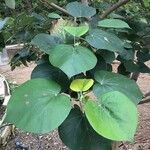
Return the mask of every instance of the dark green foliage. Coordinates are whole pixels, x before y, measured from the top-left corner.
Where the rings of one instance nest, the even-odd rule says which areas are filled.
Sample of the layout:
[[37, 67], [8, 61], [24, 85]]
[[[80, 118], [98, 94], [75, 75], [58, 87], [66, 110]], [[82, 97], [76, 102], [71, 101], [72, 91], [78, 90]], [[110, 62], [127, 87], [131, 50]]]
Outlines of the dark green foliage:
[[103, 137], [99, 135], [93, 130], [85, 116], [81, 111], [79, 107], [75, 105], [75, 108], [72, 109], [70, 113], [66, 119], [58, 129], [61, 140], [70, 148], [73, 150], [79, 150], [83, 149], [88, 150], [111, 150], [111, 141], [106, 139]]
[[[12, 70], [17, 66], [23, 64], [26, 66], [30, 65], [29, 62], [34, 61], [37, 65], [32, 72], [31, 79], [20, 86], [14, 91], [8, 105], [7, 115], [5, 121], [13, 123], [18, 127], [28, 132], [41, 133], [46, 133], [58, 127], [60, 137], [64, 143], [72, 150], [111, 150], [111, 143], [116, 140], [118, 141], [125, 140], [129, 141], [133, 140], [134, 135], [137, 125], [137, 111], [136, 106], [142, 98], [142, 94], [137, 85], [133, 80], [129, 79], [131, 73], [150, 73], [150, 68], [144, 64], [150, 59], [149, 49], [150, 31], [149, 18], [139, 13], [135, 13], [137, 8], [141, 9], [141, 5], [133, 1], [125, 6], [126, 10], [120, 8], [107, 17], [102, 20], [99, 15], [112, 4], [108, 2], [91, 1], [88, 6], [79, 1], [69, 0], [59, 1], [61, 0], [50, 0], [58, 5], [62, 8], [58, 10], [40, 1], [33, 1], [28, 5], [19, 1], [10, 5], [3, 3], [0, 7], [0, 12], [1, 18], [10, 17], [9, 19], [1, 19], [0, 23], [0, 49], [4, 48], [5, 44], [24, 43], [24, 47], [14, 55], [10, 63]], [[112, 73], [115, 60], [119, 61], [119, 65], [116, 71], [118, 73]], [[148, 12], [142, 9], [140, 13]], [[94, 98], [90, 95], [94, 93]], [[133, 7], [135, 5], [138, 7]]]

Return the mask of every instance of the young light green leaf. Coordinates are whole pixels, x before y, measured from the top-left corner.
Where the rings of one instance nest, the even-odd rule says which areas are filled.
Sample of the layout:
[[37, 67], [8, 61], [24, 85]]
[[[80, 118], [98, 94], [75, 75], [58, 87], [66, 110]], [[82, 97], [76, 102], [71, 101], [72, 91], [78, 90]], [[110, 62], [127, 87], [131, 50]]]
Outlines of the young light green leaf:
[[99, 21], [98, 24], [99, 27], [112, 28], [130, 28], [128, 24], [125, 22], [121, 20], [117, 19], [106, 19]]
[[79, 2], [72, 2], [68, 4], [67, 3], [66, 9], [70, 15], [72, 15], [74, 17], [91, 17], [95, 15], [96, 13], [96, 9], [92, 7], [90, 7], [86, 5]]
[[80, 92], [89, 90], [94, 83], [94, 80], [92, 79], [76, 79], [72, 81], [70, 87], [70, 89], [76, 92]]
[[87, 33], [89, 29], [89, 26], [87, 25], [82, 25], [77, 27], [71, 26], [66, 26], [65, 25], [64, 30], [74, 36], [79, 37]]
[[5, 121], [6, 122], [12, 123], [17, 127], [23, 130], [28, 132], [39, 133], [46, 133], [51, 131], [58, 127], [66, 118], [70, 112], [71, 108], [70, 98], [67, 96], [60, 94], [60, 87], [58, 84], [51, 80], [43, 79], [40, 78], [36, 79], [30, 80], [20, 86], [14, 91], [8, 104], [7, 111], [7, 115]]
[[49, 18], [56, 19], [60, 19], [62, 17], [60, 15], [54, 12], [50, 13], [48, 15]]
[[93, 90], [96, 96], [99, 97], [103, 94], [104, 94], [111, 91], [119, 91], [123, 93], [127, 96], [128, 96], [130, 100], [134, 102], [136, 104], [138, 104], [140, 100], [141, 100], [143, 95], [142, 94], [138, 86], [134, 81], [130, 79], [125, 76], [119, 74], [113, 73], [106, 71], [97, 71], [94, 76], [95, 76], [95, 79], [98, 83], [95, 84], [93, 88]]
[[7, 6], [12, 9], [15, 9], [15, 0], [5, 0], [5, 2], [6, 6]]
[[98, 101], [94, 101], [90, 100], [86, 103], [85, 108], [85, 113], [88, 120], [91, 125], [95, 131], [104, 137], [112, 140], [119, 141], [129, 141], [133, 140], [135, 132], [136, 132], [137, 124], [137, 110], [135, 104], [131, 102], [129, 98], [123, 94], [117, 91], [112, 91], [114, 92], [109, 92], [105, 94], [101, 95], [101, 96]]
[[90, 70], [95, 67], [96, 63], [97, 63], [97, 59], [95, 55], [88, 49], [84, 47], [80, 46], [76, 46], [74, 47], [70, 45], [61, 44], [56, 46], [51, 50], [51, 52], [49, 56], [50, 63], [54, 66], [60, 68], [63, 72], [67, 74], [68, 77], [71, 77], [82, 72], [84, 72], [88, 70]]

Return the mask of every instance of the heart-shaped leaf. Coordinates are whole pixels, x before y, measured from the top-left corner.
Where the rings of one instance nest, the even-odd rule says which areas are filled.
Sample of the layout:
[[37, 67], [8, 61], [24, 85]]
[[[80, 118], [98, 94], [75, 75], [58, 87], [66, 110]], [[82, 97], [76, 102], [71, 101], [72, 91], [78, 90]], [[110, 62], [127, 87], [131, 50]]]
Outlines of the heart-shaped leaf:
[[103, 137], [96, 133], [90, 125], [85, 116], [78, 107], [74, 107], [76, 108], [72, 109], [69, 115], [66, 119], [61, 125], [58, 129], [61, 140], [72, 150], [82, 150], [111, 150], [111, 141]]
[[89, 44], [95, 48], [99, 49], [103, 49], [115, 52], [120, 52], [124, 50], [123, 42], [115, 35], [111, 33], [109, 33], [105, 31], [97, 29], [93, 29], [93, 31], [92, 29], [87, 37], [86, 35], [86, 40]]
[[48, 54], [50, 53], [52, 47], [56, 45], [61, 43], [62, 42], [61, 39], [56, 36], [48, 35], [50, 34], [41, 33], [37, 35], [32, 39], [31, 44], [35, 45], [37, 47], [42, 51]]
[[99, 21], [98, 24], [99, 27], [112, 28], [130, 28], [128, 24], [125, 22], [121, 20], [117, 19], [106, 19]]
[[79, 37], [83, 35], [88, 32], [89, 28], [89, 26], [87, 25], [82, 25], [77, 27], [71, 26], [65, 26], [64, 29], [65, 31], [76, 37]]
[[123, 93], [128, 96], [130, 100], [134, 102], [136, 104], [140, 103], [139, 102], [142, 98], [142, 94], [135, 81], [128, 78], [122, 75], [105, 71], [99, 71], [95, 73], [95, 79], [98, 83], [94, 85], [93, 90], [94, 92], [97, 97], [101, 97], [102, 94], [112, 91], [119, 91]]
[[95, 55], [88, 49], [84, 47], [78, 46], [72, 47], [74, 46], [69, 45], [62, 44], [55, 46], [51, 51], [49, 58], [51, 64], [59, 68], [69, 76], [67, 77], [71, 77], [82, 72], [84, 72], [91, 69], [96, 65], [97, 61], [97, 59]]
[[51, 131], [56, 128], [65, 120], [69, 113], [71, 109], [70, 97], [60, 94], [59, 95], [60, 90], [61, 90], [59, 85], [53, 81], [51, 80], [43, 79], [40, 78], [36, 79], [30, 80], [20, 86], [16, 89], [12, 95], [8, 104], [7, 111], [7, 115], [5, 121], [11, 123], [12, 123], [17, 127], [24, 130], [24, 131], [36, 133], [46, 133]]
[[70, 89], [76, 92], [80, 92], [89, 90], [94, 83], [94, 80], [92, 79], [77, 79], [73, 80], [70, 86]]
[[131, 102], [129, 98], [123, 94], [117, 91], [112, 91], [114, 92], [109, 92], [105, 94], [101, 95], [101, 97], [96, 101], [89, 100], [86, 104], [84, 110], [85, 108], [85, 113], [88, 120], [95, 131], [106, 138], [117, 141], [128, 140], [128, 141], [133, 140], [134, 135], [136, 131], [137, 123], [137, 110], [135, 104]]
[[92, 7], [90, 7], [86, 5], [79, 2], [74, 2], [67, 4], [66, 9], [70, 15], [72, 15], [74, 17], [91, 17], [95, 15], [96, 13], [96, 9]]

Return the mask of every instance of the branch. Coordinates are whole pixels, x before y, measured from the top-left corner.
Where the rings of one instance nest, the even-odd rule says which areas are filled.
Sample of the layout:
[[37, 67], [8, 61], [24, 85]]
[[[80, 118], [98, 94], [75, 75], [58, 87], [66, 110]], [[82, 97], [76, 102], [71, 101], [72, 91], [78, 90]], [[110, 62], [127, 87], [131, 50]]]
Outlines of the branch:
[[70, 15], [66, 10], [53, 3], [49, 3], [50, 6], [62, 12], [67, 15]]
[[103, 19], [105, 18], [115, 10], [129, 2], [131, 0], [120, 0], [119, 2], [113, 5], [104, 12], [101, 16], [102, 20]]
[[145, 104], [146, 103], [150, 103], [150, 97], [148, 98], [146, 100], [146, 98], [141, 101], [140, 101], [138, 105]]
[[42, 3], [49, 8], [51, 7], [57, 10], [58, 10], [63, 13], [67, 15], [71, 16], [65, 9], [59, 6], [54, 3], [51, 2], [51, 3], [46, 0], [40, 0], [41, 4]]
[[144, 95], [144, 99], [143, 100], [139, 102], [139, 105], [143, 104], [148, 103], [150, 102], [150, 92], [149, 92]]
[[144, 97], [145, 98], [149, 96], [150, 96], [150, 92], [149, 92], [145, 94]]

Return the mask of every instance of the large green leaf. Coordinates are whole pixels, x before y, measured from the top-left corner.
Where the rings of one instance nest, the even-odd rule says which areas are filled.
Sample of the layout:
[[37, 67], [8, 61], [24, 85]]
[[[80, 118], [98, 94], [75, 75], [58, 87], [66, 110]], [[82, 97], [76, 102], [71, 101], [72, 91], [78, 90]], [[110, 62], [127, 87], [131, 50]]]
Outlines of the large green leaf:
[[14, 9], [15, 9], [15, 0], [5, 0], [5, 3], [9, 8]]
[[69, 45], [61, 44], [56, 46], [51, 50], [51, 52], [49, 58], [51, 64], [59, 68], [69, 76], [67, 77], [71, 77], [82, 72], [84, 72], [91, 69], [96, 65], [97, 59], [95, 55], [88, 49], [84, 47], [78, 46], [72, 47], [74, 46]]
[[79, 37], [83, 35], [88, 32], [89, 28], [89, 26], [87, 25], [82, 25], [80, 26], [75, 27], [73, 26], [66, 26], [65, 25], [64, 30], [74, 36]]
[[142, 98], [142, 94], [135, 81], [128, 78], [122, 75], [109, 72], [105, 71], [99, 71], [95, 73], [95, 79], [98, 83], [94, 85], [93, 90], [97, 97], [99, 97], [103, 94], [112, 91], [119, 91], [123, 93], [128, 96], [130, 100], [134, 102], [136, 104], [140, 103], [139, 102]]
[[71, 109], [70, 97], [60, 94], [59, 95], [60, 90], [61, 90], [59, 85], [53, 81], [51, 80], [43, 79], [39, 78], [37, 79], [30, 80], [18, 87], [12, 95], [7, 108], [7, 115], [5, 121], [11, 123], [12, 123], [17, 127], [23, 129], [24, 131], [36, 133], [46, 133], [58, 127], [65, 119], [68, 115]]
[[70, 15], [72, 15], [74, 17], [90, 17], [95, 15], [96, 13], [96, 9], [92, 7], [90, 7], [86, 5], [79, 2], [74, 2], [67, 4], [66, 9]]
[[37, 35], [32, 39], [31, 44], [35, 45], [37, 47], [42, 51], [48, 54], [50, 53], [52, 47], [54, 47], [56, 45], [61, 43], [60, 37], [59, 39], [58, 37], [43, 33], [41, 33]]
[[3, 19], [5, 20], [0, 20], [0, 31], [2, 29], [8, 20], [8, 18]]
[[42, 63], [44, 64], [40, 64], [36, 66], [32, 72], [31, 76], [32, 80], [34, 78], [44, 78], [54, 80], [56, 82], [60, 85], [61, 85], [63, 91], [67, 89], [69, 86], [69, 81], [67, 75], [62, 71], [60, 69], [53, 66], [48, 63]]
[[128, 24], [125, 22], [121, 20], [117, 19], [106, 19], [99, 21], [98, 24], [99, 27], [112, 28], [130, 28]]
[[111, 150], [111, 141], [107, 139], [104, 138], [96, 133], [89, 124], [85, 116], [78, 107], [73, 109], [72, 109], [68, 117], [67, 118], [58, 129], [61, 140], [72, 150], [107, 150]]
[[91, 31], [87, 37], [86, 35], [86, 40], [89, 44], [95, 48], [99, 49], [103, 49], [116, 52], [120, 52], [124, 50], [123, 43], [117, 36], [111, 33], [109, 33], [105, 31], [98, 29], [95, 29], [91, 30]]
[[88, 120], [95, 131], [106, 138], [117, 141], [128, 140], [128, 141], [133, 140], [137, 125], [137, 110], [135, 104], [130, 101], [128, 97], [121, 93], [117, 91], [112, 91], [114, 92], [109, 92], [105, 94], [101, 95], [101, 96], [98, 100], [98, 101], [89, 100], [86, 104], [85, 107], [85, 113], [87, 117]]

